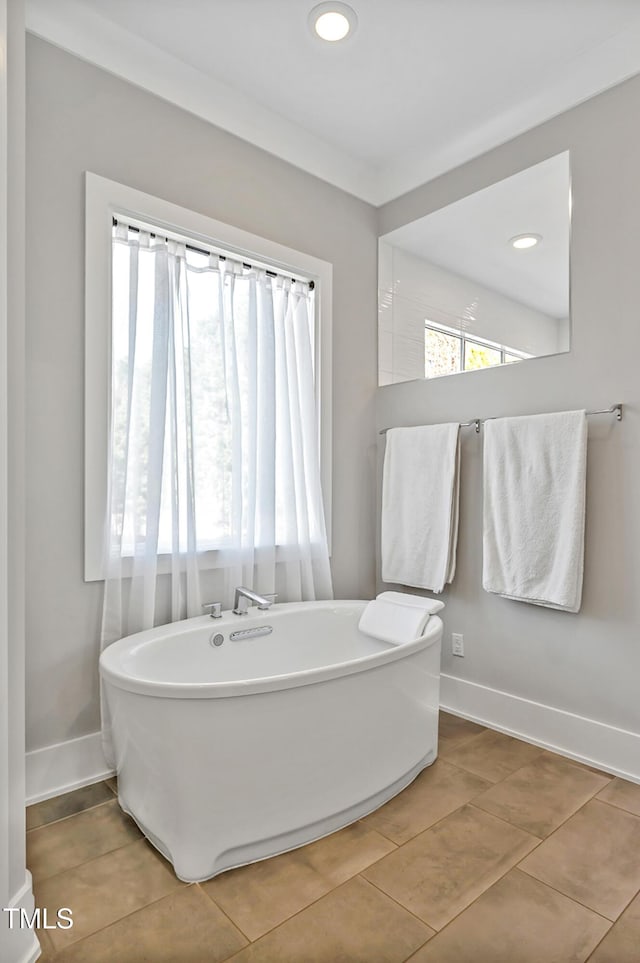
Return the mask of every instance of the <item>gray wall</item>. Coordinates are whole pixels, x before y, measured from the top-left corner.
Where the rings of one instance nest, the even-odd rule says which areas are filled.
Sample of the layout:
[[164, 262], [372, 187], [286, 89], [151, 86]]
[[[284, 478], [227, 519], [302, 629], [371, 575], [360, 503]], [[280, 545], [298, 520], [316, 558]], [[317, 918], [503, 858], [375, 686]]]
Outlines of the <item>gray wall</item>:
[[[582, 611], [577, 616], [492, 597], [481, 589], [481, 437], [463, 429], [461, 520], [457, 572], [454, 584], [443, 597], [447, 604], [443, 672], [640, 734], [640, 595], [638, 577], [640, 570], [640, 326], [638, 318], [640, 263], [640, 130], [634, 121], [640, 110], [640, 78], [635, 78], [379, 209], [380, 235], [560, 151], [570, 149], [573, 193], [572, 264], [573, 337], [570, 353], [490, 370], [384, 387], [377, 392], [377, 428], [579, 408], [601, 408], [622, 400], [625, 404], [624, 421], [619, 424], [610, 416], [589, 421], [586, 562]], [[465, 633], [465, 659], [450, 657], [450, 632]]]
[[372, 448], [375, 385], [376, 249], [375, 211], [372, 207], [179, 109], [30, 36], [27, 53], [27, 246], [28, 257], [27, 344], [28, 409], [27, 414], [27, 749], [38, 748], [95, 731], [99, 726], [97, 675], [98, 638], [102, 585], [83, 583], [83, 248], [84, 228], [83, 173], [86, 169], [334, 263], [333, 575], [336, 597], [371, 597], [375, 576], [375, 479]]

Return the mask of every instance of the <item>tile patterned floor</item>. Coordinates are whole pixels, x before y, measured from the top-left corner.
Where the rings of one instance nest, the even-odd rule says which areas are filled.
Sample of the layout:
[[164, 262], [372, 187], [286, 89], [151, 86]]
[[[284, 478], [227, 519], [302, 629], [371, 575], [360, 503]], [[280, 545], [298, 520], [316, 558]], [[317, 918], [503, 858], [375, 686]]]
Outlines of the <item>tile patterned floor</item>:
[[41, 930], [44, 963], [408, 963], [640, 963], [640, 787], [442, 712], [438, 760], [398, 796], [376, 812], [341, 831], [295, 851], [223, 874], [203, 884], [183, 884], [118, 807], [113, 779], [38, 804], [27, 809], [27, 852], [38, 907], [47, 907], [49, 923], [60, 906], [73, 908], [74, 928]]

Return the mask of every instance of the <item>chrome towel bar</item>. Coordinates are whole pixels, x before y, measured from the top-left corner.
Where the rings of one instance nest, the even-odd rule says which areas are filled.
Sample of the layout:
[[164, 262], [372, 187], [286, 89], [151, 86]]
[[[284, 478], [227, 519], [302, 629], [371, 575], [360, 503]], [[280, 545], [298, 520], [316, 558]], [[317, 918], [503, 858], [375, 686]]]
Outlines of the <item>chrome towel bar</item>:
[[[617, 403], [608, 408], [589, 411], [586, 412], [587, 416], [591, 416], [605, 414], [615, 414], [617, 422], [622, 420], [623, 403]], [[480, 432], [480, 428], [482, 423], [487, 420], [492, 420], [491, 418], [485, 419], [477, 418], [460, 424], [461, 428], [474, 426], [476, 434]], [[380, 436], [386, 434], [390, 429], [386, 428], [379, 431]]]

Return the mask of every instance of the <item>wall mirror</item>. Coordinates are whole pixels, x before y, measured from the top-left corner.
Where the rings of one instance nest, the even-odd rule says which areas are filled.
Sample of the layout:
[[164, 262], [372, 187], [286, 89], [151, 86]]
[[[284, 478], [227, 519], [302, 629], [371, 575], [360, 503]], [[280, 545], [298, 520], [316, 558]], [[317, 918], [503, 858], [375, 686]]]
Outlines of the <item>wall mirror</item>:
[[378, 287], [379, 385], [441, 376], [485, 368], [570, 350], [569, 271], [570, 224], [570, 178], [569, 155], [566, 151], [382, 236], [379, 240]]

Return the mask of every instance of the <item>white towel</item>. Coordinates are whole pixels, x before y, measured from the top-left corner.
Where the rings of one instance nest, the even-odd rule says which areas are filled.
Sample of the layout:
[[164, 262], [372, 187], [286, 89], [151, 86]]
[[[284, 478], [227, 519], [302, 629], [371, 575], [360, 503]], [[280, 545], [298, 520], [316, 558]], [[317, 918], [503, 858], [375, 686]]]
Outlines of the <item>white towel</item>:
[[444, 607], [444, 603], [438, 600], [412, 595], [394, 592], [383, 592], [365, 606], [359, 624], [359, 630], [363, 633], [393, 644], [401, 644], [421, 637], [431, 615], [439, 611]]
[[423, 588], [439, 593], [454, 578], [458, 524], [459, 478], [459, 424], [453, 423], [433, 426], [389, 429], [387, 435], [383, 474], [381, 539], [382, 578], [384, 582]]
[[580, 609], [583, 577], [587, 434], [586, 411], [581, 411], [489, 420], [484, 424], [484, 513], [483, 536], [483, 586], [485, 590], [513, 599], [573, 612]]

